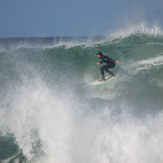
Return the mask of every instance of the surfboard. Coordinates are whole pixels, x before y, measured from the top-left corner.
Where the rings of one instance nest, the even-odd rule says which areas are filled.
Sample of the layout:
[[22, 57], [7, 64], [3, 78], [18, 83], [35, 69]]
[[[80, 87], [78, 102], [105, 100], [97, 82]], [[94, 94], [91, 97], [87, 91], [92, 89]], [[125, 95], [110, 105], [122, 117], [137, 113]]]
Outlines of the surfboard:
[[110, 76], [112, 75], [105, 77], [105, 81], [99, 81], [100, 79], [91, 84], [93, 86], [100, 86], [106, 84], [111, 81], [115, 79], [116, 76]]

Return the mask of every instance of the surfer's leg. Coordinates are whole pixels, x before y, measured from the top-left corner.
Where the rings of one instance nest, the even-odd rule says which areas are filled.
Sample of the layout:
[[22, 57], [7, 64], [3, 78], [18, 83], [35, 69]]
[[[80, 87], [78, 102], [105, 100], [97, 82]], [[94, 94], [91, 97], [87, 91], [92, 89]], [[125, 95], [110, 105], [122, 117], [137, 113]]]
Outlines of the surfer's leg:
[[105, 70], [104, 66], [101, 66], [100, 69], [102, 77], [102, 80], [105, 80], [104, 73], [104, 68]]
[[113, 67], [106, 65], [104, 67], [104, 71], [108, 72], [110, 75], [115, 76], [114, 73], [112, 73], [109, 69], [109, 68], [113, 68]]
[[106, 69], [104, 70], [113, 76], [115, 76], [113, 72], [112, 72], [108, 69]]

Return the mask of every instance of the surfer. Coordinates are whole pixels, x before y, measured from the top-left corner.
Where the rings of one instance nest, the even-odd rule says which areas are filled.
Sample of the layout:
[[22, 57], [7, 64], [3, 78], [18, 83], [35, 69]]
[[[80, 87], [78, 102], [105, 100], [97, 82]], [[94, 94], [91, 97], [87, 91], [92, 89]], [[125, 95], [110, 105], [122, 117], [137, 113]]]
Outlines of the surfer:
[[114, 68], [116, 63], [117, 63], [118, 65], [119, 61], [116, 61], [104, 55], [103, 55], [101, 51], [100, 50], [97, 54], [97, 56], [99, 59], [103, 59], [102, 60], [101, 62], [97, 62], [98, 65], [103, 63], [103, 62], [107, 63], [107, 65], [101, 66], [100, 69], [102, 77], [103, 78], [99, 81], [105, 81], [104, 71], [108, 72], [108, 73], [112, 75], [110, 76], [116, 76], [110, 71], [109, 70], [109, 69]]

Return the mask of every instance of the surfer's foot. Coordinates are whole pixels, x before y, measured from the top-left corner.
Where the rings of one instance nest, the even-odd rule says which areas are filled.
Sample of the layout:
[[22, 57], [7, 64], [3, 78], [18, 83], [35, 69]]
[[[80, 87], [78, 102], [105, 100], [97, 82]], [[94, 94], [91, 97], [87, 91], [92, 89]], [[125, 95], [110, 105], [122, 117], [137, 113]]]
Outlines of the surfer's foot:
[[99, 82], [106, 81], [105, 78], [103, 78], [98, 81], [101, 81]]
[[113, 74], [112, 73], [111, 77], [117, 76]]
[[111, 72], [110, 74], [111, 76], [115, 76], [115, 74]]

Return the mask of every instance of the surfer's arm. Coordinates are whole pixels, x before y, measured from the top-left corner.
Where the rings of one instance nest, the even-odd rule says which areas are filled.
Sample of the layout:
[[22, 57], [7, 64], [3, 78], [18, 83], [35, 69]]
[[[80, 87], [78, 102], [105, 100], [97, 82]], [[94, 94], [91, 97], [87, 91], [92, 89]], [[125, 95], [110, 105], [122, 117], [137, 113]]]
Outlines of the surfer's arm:
[[97, 62], [98, 65], [104, 62], [102, 60], [101, 62]]
[[119, 61], [114, 61], [118, 64], [119, 64]]
[[116, 61], [108, 57], [107, 56], [107, 61], [112, 62], [112, 63], [115, 62], [116, 62]]
[[103, 61], [99, 62], [101, 64], [105, 61], [101, 60]]

